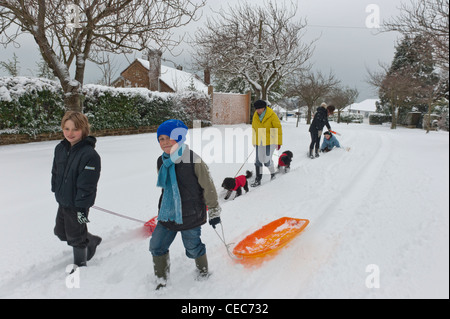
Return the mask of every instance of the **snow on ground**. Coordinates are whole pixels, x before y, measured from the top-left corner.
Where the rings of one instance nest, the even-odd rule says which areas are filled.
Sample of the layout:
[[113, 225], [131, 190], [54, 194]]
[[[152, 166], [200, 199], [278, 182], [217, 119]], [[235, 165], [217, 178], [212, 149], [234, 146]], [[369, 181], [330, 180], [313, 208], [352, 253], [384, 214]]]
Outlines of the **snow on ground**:
[[[247, 157], [253, 148], [245, 141], [249, 131], [249, 125], [221, 126], [190, 130], [189, 143], [208, 163], [221, 199], [223, 228], [227, 242], [236, 244], [247, 235], [267, 223], [283, 216], [309, 219], [310, 223], [303, 233], [275, 255], [252, 265], [243, 265], [231, 259], [215, 231], [207, 224], [202, 227], [202, 238], [206, 245], [212, 276], [206, 281], [195, 281], [194, 261], [187, 258], [179, 235], [171, 247], [171, 273], [169, 287], [163, 292], [155, 292], [151, 255], [148, 250], [149, 239], [142, 235], [141, 224], [91, 209], [89, 231], [104, 238], [96, 255], [79, 273], [78, 282], [65, 271], [72, 263], [72, 249], [52, 235], [57, 206], [50, 188], [50, 173], [55, 141], [0, 147], [0, 274], [0, 298], [238, 298], [449, 298], [449, 132], [429, 132], [400, 128], [392, 131], [386, 126], [332, 124], [332, 128], [343, 135], [339, 138], [341, 145], [351, 147], [350, 151], [336, 150], [312, 160], [305, 156], [310, 141], [307, 124], [301, 122], [298, 128], [294, 122], [283, 122], [284, 144], [281, 150], [291, 150], [294, 154], [291, 171], [270, 182], [266, 174], [263, 179], [263, 185], [234, 200], [224, 201], [225, 192], [220, 188], [223, 178], [235, 175], [244, 160], [233, 163], [217, 163], [217, 159], [234, 154], [238, 159]], [[97, 149], [102, 158], [102, 170], [96, 205], [134, 218], [148, 220], [156, 215], [160, 190], [156, 186], [156, 160], [161, 152], [154, 134], [98, 138]], [[240, 171], [254, 170], [254, 154]], [[230, 132], [236, 132], [243, 138], [235, 138]], [[215, 163], [210, 162], [217, 155]]]

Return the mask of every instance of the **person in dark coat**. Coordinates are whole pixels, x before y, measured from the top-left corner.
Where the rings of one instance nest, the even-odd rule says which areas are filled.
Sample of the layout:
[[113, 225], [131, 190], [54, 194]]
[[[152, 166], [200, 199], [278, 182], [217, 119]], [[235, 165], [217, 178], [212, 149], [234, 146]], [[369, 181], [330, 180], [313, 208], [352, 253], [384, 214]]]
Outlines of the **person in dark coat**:
[[62, 241], [66, 241], [68, 245], [73, 247], [74, 264], [79, 267], [87, 265], [87, 261], [91, 259], [95, 253], [97, 246], [101, 243], [101, 238], [88, 233], [87, 227], [89, 210], [93, 205], [96, 197], [97, 185], [100, 176], [101, 164], [101, 158], [95, 150], [96, 138], [90, 135], [90, 130], [87, 116], [79, 112], [69, 111], [64, 116], [61, 122], [64, 138], [55, 148], [52, 170], [51, 188], [59, 205], [57, 213], [54, 234]]
[[[324, 125], [326, 126], [330, 132], [331, 127], [328, 121], [328, 116], [333, 114], [335, 107], [332, 105], [328, 106], [323, 102], [320, 107], [318, 107], [310, 126], [309, 130], [311, 137], [311, 142], [309, 150], [309, 158], [319, 157], [319, 151], [320, 141]], [[313, 156], [313, 149], [315, 149], [315, 156]]]
[[150, 240], [149, 249], [153, 258], [154, 273], [157, 279], [157, 289], [165, 288], [168, 277], [170, 265], [169, 249], [178, 232], [180, 232], [187, 257], [195, 260], [197, 271], [199, 279], [209, 277], [205, 244], [201, 240], [201, 226], [206, 223], [208, 215], [210, 225], [215, 228], [221, 222], [220, 217], [221, 209], [219, 205], [217, 193], [206, 163], [184, 143], [188, 128], [181, 120], [172, 119], [164, 122], [157, 128], [157, 138], [163, 153], [157, 160], [158, 177], [157, 186], [163, 188], [158, 207], [158, 222]]

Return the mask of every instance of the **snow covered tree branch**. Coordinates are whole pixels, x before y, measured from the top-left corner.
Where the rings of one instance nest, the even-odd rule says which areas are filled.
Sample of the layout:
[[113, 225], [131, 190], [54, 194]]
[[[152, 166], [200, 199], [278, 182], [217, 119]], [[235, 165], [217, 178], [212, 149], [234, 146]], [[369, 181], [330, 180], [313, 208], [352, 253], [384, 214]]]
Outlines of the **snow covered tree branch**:
[[336, 87], [340, 82], [331, 71], [328, 75], [324, 75], [319, 71], [317, 72], [305, 72], [297, 74], [295, 73], [291, 74], [287, 91], [288, 96], [297, 96], [301, 98], [302, 102], [306, 104], [308, 108], [306, 118], [308, 124], [310, 124], [314, 109], [312, 109], [320, 104], [319, 100], [325, 98], [330, 93], [332, 89]]
[[[0, 43], [4, 45], [12, 43], [17, 45], [17, 37], [24, 33], [30, 33], [34, 38], [45, 61], [60, 81], [66, 96], [65, 103], [67, 109], [82, 110], [80, 95], [87, 60], [99, 63], [103, 62], [101, 58], [105, 52], [119, 53], [129, 53], [135, 50], [141, 51], [152, 46], [160, 48], [174, 48], [182, 39], [175, 40], [172, 36], [171, 29], [185, 25], [196, 18], [196, 12], [205, 5], [206, 0], [173, 0], [169, 1], [159, 0], [128, 0], [124, 1], [112, 0], [57, 0], [53, 1], [37, 0], [0, 0]], [[71, 67], [74, 67], [74, 77], [70, 73]]]
[[209, 68], [216, 77], [227, 77], [231, 79], [238, 77], [245, 79], [259, 98], [267, 99], [269, 92], [290, 72], [308, 69], [307, 63], [312, 54], [314, 41], [308, 44], [302, 41], [306, 22], [302, 20], [296, 21], [297, 6], [293, 2], [288, 9], [285, 5], [280, 5], [275, 2], [265, 2], [263, 6], [252, 6], [246, 3], [240, 4], [217, 13], [213, 18], [208, 19], [205, 28], [199, 30], [194, 38], [197, 46], [197, 65]]
[[410, 5], [402, 4], [400, 8], [401, 14], [384, 23], [383, 27], [385, 31], [396, 31], [400, 32], [405, 36], [412, 37], [421, 36], [426, 39], [432, 44], [434, 49], [433, 54], [437, 65], [445, 72], [449, 72], [449, 0], [411, 0]]

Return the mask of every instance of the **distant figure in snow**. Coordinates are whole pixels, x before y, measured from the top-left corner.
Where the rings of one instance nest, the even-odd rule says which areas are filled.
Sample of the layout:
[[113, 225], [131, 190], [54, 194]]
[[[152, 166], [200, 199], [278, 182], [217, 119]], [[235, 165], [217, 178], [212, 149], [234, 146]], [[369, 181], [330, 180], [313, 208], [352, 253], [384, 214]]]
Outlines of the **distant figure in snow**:
[[341, 147], [338, 140], [337, 139], [331, 132], [328, 131], [324, 133], [324, 140], [321, 146], [320, 150], [323, 152], [327, 152], [331, 151], [334, 147], [340, 148]]
[[96, 138], [90, 135], [90, 128], [87, 117], [80, 112], [68, 111], [64, 116], [61, 122], [64, 138], [55, 148], [52, 170], [51, 189], [59, 205], [57, 213], [54, 234], [62, 241], [73, 247], [74, 264], [79, 267], [86, 266], [88, 261], [92, 258], [102, 239], [89, 233], [87, 227], [89, 210], [94, 204], [101, 167], [101, 158], [95, 150]]
[[[328, 116], [333, 114], [335, 107], [331, 105], [328, 107], [326, 103], [322, 103], [320, 107], [318, 107], [310, 126], [309, 130], [311, 137], [311, 142], [309, 150], [309, 157], [313, 159], [315, 157], [319, 157], [319, 151], [320, 141], [322, 133], [323, 127], [326, 126], [331, 131], [331, 127], [328, 121]], [[315, 149], [315, 154], [313, 157], [313, 149]]]

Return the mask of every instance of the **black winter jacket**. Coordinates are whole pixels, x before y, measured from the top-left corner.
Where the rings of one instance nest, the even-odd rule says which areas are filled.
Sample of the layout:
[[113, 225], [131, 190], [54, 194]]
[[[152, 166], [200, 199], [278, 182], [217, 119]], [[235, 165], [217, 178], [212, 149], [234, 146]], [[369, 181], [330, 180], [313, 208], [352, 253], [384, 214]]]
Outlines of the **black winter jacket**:
[[[180, 162], [175, 164], [175, 169], [179, 191], [182, 203], [182, 212], [183, 224], [177, 224], [172, 221], [162, 222], [164, 221], [157, 221], [167, 228], [174, 231], [188, 230], [202, 225], [206, 223], [207, 217], [206, 203], [204, 197], [204, 191], [200, 184], [195, 172], [196, 154], [188, 148], [183, 155]], [[162, 157], [159, 157], [157, 161], [157, 169], [159, 170], [163, 164]], [[162, 190], [159, 202], [158, 209], [160, 209], [164, 190]]]
[[55, 149], [52, 171], [51, 189], [55, 194], [56, 201], [63, 207], [71, 207], [83, 212], [86, 212], [95, 202], [98, 181], [100, 176], [101, 164], [101, 158], [95, 150], [96, 137], [88, 136], [73, 146], [65, 139], [58, 144]]
[[328, 114], [327, 109], [321, 106], [319, 107], [318, 107], [311, 124], [309, 130], [309, 132], [317, 132], [323, 130], [324, 125], [325, 127], [326, 125], [329, 131], [331, 128], [328, 121]]

